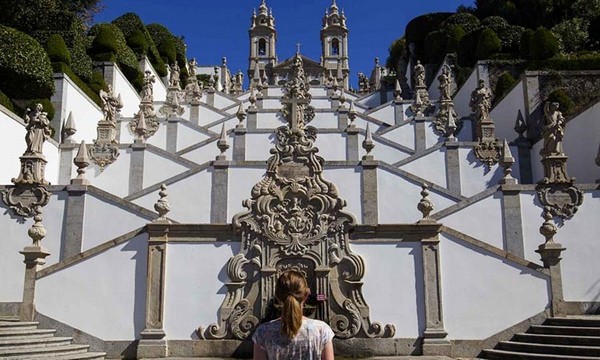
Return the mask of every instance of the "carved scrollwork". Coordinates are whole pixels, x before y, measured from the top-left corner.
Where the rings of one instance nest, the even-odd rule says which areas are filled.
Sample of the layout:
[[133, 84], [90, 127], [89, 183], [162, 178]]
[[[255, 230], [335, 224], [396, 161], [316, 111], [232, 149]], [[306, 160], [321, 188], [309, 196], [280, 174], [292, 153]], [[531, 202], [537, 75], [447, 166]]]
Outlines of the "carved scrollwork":
[[360, 313], [358, 309], [351, 300], [348, 299], [343, 302], [343, 308], [347, 312], [344, 314], [337, 314], [332, 317], [330, 323], [329, 323], [337, 338], [346, 339], [355, 337], [361, 329], [361, 318]]
[[492, 140], [486, 139], [488, 140], [482, 140], [474, 147], [474, 151], [477, 158], [489, 167], [491, 167], [499, 162], [501, 155], [501, 147], [497, 140], [497, 139]]
[[231, 330], [236, 339], [242, 340], [246, 338], [251, 332], [259, 323], [259, 319], [253, 315], [250, 305], [248, 300], [244, 299], [239, 302], [235, 307], [233, 313], [231, 317]]
[[45, 186], [33, 184], [22, 184], [1, 192], [2, 200], [16, 215], [28, 218], [33, 217], [37, 214], [36, 208], [43, 207], [48, 204], [51, 195]]
[[554, 216], [564, 219], [571, 219], [575, 214], [583, 202], [583, 192], [573, 185], [561, 184], [555, 184], [548, 186], [541, 186], [538, 190], [538, 196], [541, 203], [544, 207], [549, 209], [550, 213]]

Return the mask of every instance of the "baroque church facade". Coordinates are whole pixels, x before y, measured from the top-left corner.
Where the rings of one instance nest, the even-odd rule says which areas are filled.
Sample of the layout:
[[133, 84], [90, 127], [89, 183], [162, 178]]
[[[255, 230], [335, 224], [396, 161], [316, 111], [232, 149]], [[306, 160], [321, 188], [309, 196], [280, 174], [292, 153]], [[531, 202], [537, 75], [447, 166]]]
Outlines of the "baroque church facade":
[[[100, 93], [104, 106], [98, 107], [64, 74], [56, 74], [55, 118], [50, 120], [42, 107], [30, 109], [23, 120], [0, 106], [0, 132], [3, 136], [0, 227], [6, 236], [0, 244], [0, 358], [137, 359], [252, 356], [250, 337], [257, 326], [278, 311], [273, 299], [275, 279], [282, 271], [294, 269], [306, 274], [312, 292], [327, 299], [307, 304], [307, 315], [327, 322], [333, 328], [336, 355], [358, 357], [414, 355], [495, 358], [533, 353], [540, 358], [598, 350], [588, 344], [564, 349], [560, 344], [541, 346], [535, 335], [577, 338], [596, 326], [587, 316], [600, 309], [600, 273], [597, 268], [600, 203], [599, 107], [595, 104], [566, 120], [557, 104], [544, 102], [548, 74], [528, 71], [506, 97], [493, 105], [492, 85], [498, 76], [494, 63], [479, 62], [465, 83], [457, 88], [451, 61], [447, 59], [432, 77], [417, 60], [405, 71], [412, 78], [396, 80], [396, 87], [382, 86], [382, 69], [377, 62], [370, 80], [362, 75], [359, 93], [350, 90], [347, 19], [334, 0], [324, 16], [321, 33], [322, 57], [318, 62], [300, 55], [278, 62], [275, 19], [264, 0], [250, 20], [249, 88], [244, 90], [242, 73], [231, 75], [225, 61], [205, 87], [193, 76], [183, 85], [174, 74], [161, 80], [146, 59], [139, 63], [146, 74], [143, 91], [137, 94], [115, 63], [97, 64], [111, 88]], [[564, 73], [565, 81], [587, 82], [589, 74]], [[198, 64], [191, 58], [188, 71], [194, 75]]]

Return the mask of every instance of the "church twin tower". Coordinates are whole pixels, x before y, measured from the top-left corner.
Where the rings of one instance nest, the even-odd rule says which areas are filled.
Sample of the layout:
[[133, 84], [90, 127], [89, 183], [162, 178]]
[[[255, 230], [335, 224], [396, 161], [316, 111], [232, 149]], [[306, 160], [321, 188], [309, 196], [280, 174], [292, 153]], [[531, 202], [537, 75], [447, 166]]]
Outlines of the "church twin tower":
[[[340, 12], [335, 0], [333, 0], [332, 4], [323, 17], [323, 24], [320, 35], [322, 48], [321, 59], [318, 63], [303, 56], [305, 71], [312, 85], [324, 85], [334, 80], [348, 91], [349, 84], [348, 29], [346, 25], [346, 18], [343, 11]], [[251, 26], [249, 31], [250, 39], [250, 50], [248, 74], [251, 84], [278, 85], [285, 83], [290, 73], [290, 66], [291, 58], [279, 64], [276, 51], [277, 32], [275, 26], [275, 19], [271, 10], [267, 8], [266, 1], [262, 0], [258, 12], [254, 11], [251, 20]]]

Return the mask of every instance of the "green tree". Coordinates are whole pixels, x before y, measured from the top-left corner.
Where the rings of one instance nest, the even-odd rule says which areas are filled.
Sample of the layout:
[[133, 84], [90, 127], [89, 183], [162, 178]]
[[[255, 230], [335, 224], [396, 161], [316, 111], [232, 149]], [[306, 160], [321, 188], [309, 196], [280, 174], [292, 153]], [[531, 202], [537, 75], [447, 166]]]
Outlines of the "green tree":
[[500, 40], [496, 33], [491, 29], [486, 28], [482, 31], [477, 43], [475, 54], [478, 60], [489, 59], [493, 55], [500, 52], [502, 49], [502, 45]]
[[537, 29], [533, 35], [530, 46], [530, 55], [533, 60], [545, 60], [550, 58], [556, 55], [559, 51], [559, 45], [557, 40], [553, 33], [544, 27], [541, 27]]
[[571, 18], [573, 19], [566, 20], [552, 28], [552, 32], [556, 36], [560, 49], [565, 52], [576, 52], [583, 49], [588, 44], [589, 38], [588, 28], [589, 26], [589, 21], [579, 18]]
[[388, 50], [389, 55], [386, 61], [386, 67], [390, 70], [397, 71], [397, 67], [401, 59], [405, 58], [407, 57], [406, 50], [406, 42], [404, 37], [395, 40], [390, 46]]

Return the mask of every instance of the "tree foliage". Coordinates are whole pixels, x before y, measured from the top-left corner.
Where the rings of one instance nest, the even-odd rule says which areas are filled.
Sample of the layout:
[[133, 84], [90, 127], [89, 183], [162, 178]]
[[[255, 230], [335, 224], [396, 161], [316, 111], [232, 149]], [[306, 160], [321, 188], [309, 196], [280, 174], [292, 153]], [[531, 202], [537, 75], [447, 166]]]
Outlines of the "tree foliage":
[[533, 60], [539, 61], [548, 59], [554, 56], [558, 53], [559, 49], [559, 45], [557, 40], [553, 33], [545, 28], [541, 26], [533, 35], [530, 46], [530, 55]]
[[487, 28], [482, 31], [477, 43], [476, 50], [475, 49], [477, 59], [480, 60], [489, 59], [493, 55], [500, 52], [502, 49], [502, 45], [500, 40], [496, 33], [491, 29]]

